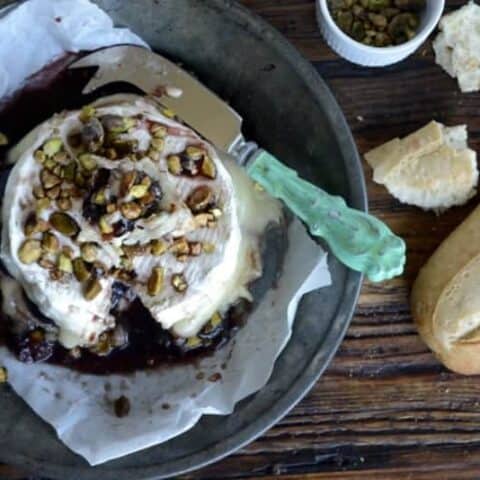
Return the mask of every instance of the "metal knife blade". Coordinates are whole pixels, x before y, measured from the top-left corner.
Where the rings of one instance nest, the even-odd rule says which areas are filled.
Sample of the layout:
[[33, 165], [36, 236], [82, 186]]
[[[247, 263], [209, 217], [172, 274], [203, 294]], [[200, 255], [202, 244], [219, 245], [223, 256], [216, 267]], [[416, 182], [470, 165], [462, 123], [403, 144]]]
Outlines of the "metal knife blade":
[[161, 104], [170, 109], [186, 123], [218, 148], [230, 152], [236, 144], [242, 141], [242, 118], [222, 100], [188, 73], [167, 59], [142, 47], [134, 46], [115, 46], [96, 51], [71, 64], [68, 68], [73, 69], [91, 67], [99, 68], [84, 89], [83, 93], [90, 93], [98, 88], [110, 83], [122, 81], [132, 84], [140, 88], [147, 94], [158, 97], [163, 93], [166, 87], [171, 86], [179, 88], [183, 93], [180, 97], [174, 98], [164, 95], [159, 98]]

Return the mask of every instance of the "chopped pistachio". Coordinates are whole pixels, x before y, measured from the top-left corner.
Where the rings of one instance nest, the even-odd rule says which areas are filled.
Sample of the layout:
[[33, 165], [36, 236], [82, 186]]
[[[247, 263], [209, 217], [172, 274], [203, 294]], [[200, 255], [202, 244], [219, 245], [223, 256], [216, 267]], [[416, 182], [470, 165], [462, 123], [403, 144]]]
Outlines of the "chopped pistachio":
[[54, 187], [48, 190], [47, 189], [46, 195], [49, 199], [53, 200], [57, 199], [60, 195], [60, 186], [58, 185]]
[[98, 248], [96, 244], [92, 242], [84, 242], [86, 243], [82, 243], [80, 248], [82, 257], [85, 261], [89, 262], [93, 262], [97, 259], [98, 253]]
[[148, 280], [147, 285], [147, 290], [149, 295], [152, 296], [158, 295], [163, 288], [164, 284], [164, 271], [162, 267], [154, 267]]
[[148, 191], [143, 197], [139, 199], [140, 204], [143, 206], [149, 205], [155, 201], [155, 195], [150, 191]]
[[208, 227], [210, 222], [214, 222], [215, 219], [213, 215], [209, 213], [200, 213], [202, 214], [195, 215], [194, 219], [195, 225], [196, 223], [197, 228], [201, 228]]
[[117, 133], [122, 133], [127, 131], [136, 125], [136, 120], [131, 117], [123, 117], [116, 115], [108, 114], [101, 117], [101, 122], [104, 128], [110, 132]]
[[102, 287], [100, 282], [97, 278], [93, 277], [91, 279], [87, 281], [84, 287], [84, 295], [85, 299], [90, 301], [97, 297], [100, 293], [102, 291]]
[[133, 259], [130, 257], [125, 255], [120, 258], [121, 266], [123, 269], [128, 271], [133, 270], [134, 266], [133, 265]]
[[140, 184], [147, 187], [148, 188], [152, 185], [152, 181], [150, 177], [146, 175], [141, 179]]
[[209, 322], [210, 322], [213, 327], [215, 327], [219, 326], [222, 322], [222, 318], [219, 312], [215, 312], [212, 317], [211, 317]]
[[60, 244], [58, 239], [54, 234], [49, 232], [44, 232], [42, 238], [41, 245], [42, 247], [45, 251], [53, 253], [58, 251]]
[[76, 278], [79, 282], [83, 282], [87, 280], [90, 276], [90, 273], [83, 259], [79, 257], [76, 257], [72, 262], [73, 268], [73, 272]]
[[97, 191], [93, 197], [93, 203], [97, 205], [104, 205], [107, 203], [105, 191], [104, 189], [99, 189], [101, 190]]
[[171, 279], [171, 283], [174, 289], [179, 292], [184, 292], [188, 287], [188, 285], [185, 278], [183, 274], [173, 274]]
[[53, 228], [64, 235], [69, 237], [73, 237], [77, 235], [80, 229], [80, 228], [75, 220], [67, 214], [63, 212], [55, 212], [50, 215], [49, 221]]
[[156, 256], [160, 256], [166, 252], [168, 247], [166, 242], [163, 241], [159, 239], [155, 239], [150, 242], [151, 251], [152, 255]]
[[157, 138], [164, 138], [167, 134], [168, 131], [166, 126], [159, 124], [156, 124], [152, 125], [151, 130], [150, 130], [152, 135]]
[[72, 161], [67, 165], [65, 166], [63, 171], [64, 173], [64, 178], [69, 181], [72, 182], [74, 181], [77, 166], [76, 162]]
[[41, 185], [35, 185], [32, 190], [34, 197], [38, 199], [40, 198], [44, 198], [45, 196], [45, 192], [42, 187]]
[[117, 209], [117, 207], [115, 203], [110, 203], [106, 205], [106, 212], [109, 214], [114, 213]]
[[66, 255], [63, 253], [61, 253], [58, 258], [57, 264], [58, 268], [61, 272], [67, 273], [71, 273], [73, 272], [73, 268], [71, 259]]
[[222, 210], [220, 208], [216, 207], [210, 210], [210, 213], [216, 218], [214, 219], [219, 219], [223, 214]]
[[130, 170], [132, 171], [127, 171], [122, 177], [120, 187], [120, 194], [123, 196], [127, 195], [132, 187], [135, 183], [137, 176], [137, 174], [135, 170]]
[[175, 113], [171, 110], [169, 109], [163, 109], [163, 114], [168, 118], [173, 118], [175, 117]]
[[159, 138], [153, 137], [151, 140], [151, 147], [155, 150], [161, 151], [164, 149], [165, 143], [164, 139], [163, 138]]
[[181, 160], [179, 156], [177, 155], [170, 155], [167, 159], [167, 161], [168, 171], [172, 174], [177, 176], [181, 174], [183, 169], [182, 168]]
[[122, 249], [125, 254], [126, 255], [130, 257], [145, 254], [148, 246], [137, 243], [136, 244], [130, 245], [122, 245]]
[[42, 233], [47, 231], [49, 227], [48, 223], [43, 220], [39, 218], [34, 214], [30, 214], [25, 221], [24, 230], [25, 235], [28, 236], [32, 235], [36, 233]]
[[161, 153], [157, 150], [151, 148], [147, 151], [146, 156], [149, 157], [152, 161], [157, 162], [159, 161], [161, 157]]
[[61, 250], [63, 254], [69, 258], [69, 259], [73, 259], [74, 255], [73, 249], [69, 246], [63, 246]]
[[49, 207], [51, 203], [50, 199], [46, 198], [41, 198], [36, 201], [36, 210], [37, 214], [41, 213], [41, 212]]
[[51, 158], [47, 158], [43, 163], [44, 167], [49, 170], [53, 172], [54, 168], [57, 166], [57, 162]]
[[96, 160], [94, 156], [88, 153], [83, 153], [85, 154], [81, 154], [78, 158], [81, 165], [84, 169], [88, 171], [92, 171], [96, 169], [97, 164]]
[[71, 198], [59, 198], [58, 200], [57, 198], [56, 204], [60, 210], [65, 211], [69, 211], [72, 207], [72, 203], [70, 199]]
[[194, 349], [199, 347], [202, 345], [202, 341], [199, 337], [195, 336], [193, 336], [188, 338], [185, 344], [185, 347], [188, 349]]
[[79, 118], [82, 123], [86, 123], [94, 117], [96, 113], [96, 109], [92, 106], [91, 105], [87, 105], [82, 108], [82, 109], [80, 113]]
[[207, 155], [206, 154], [203, 158], [200, 168], [201, 174], [210, 179], [215, 179], [216, 177], [216, 168], [215, 164], [211, 158]]
[[51, 270], [55, 269], [55, 263], [47, 256], [49, 255], [42, 255], [38, 262], [39, 266], [47, 270]]
[[43, 187], [48, 190], [48, 189], [52, 188], [61, 183], [61, 179], [59, 177], [45, 169], [43, 169], [40, 174], [40, 177]]
[[186, 150], [186, 155], [192, 160], [196, 161], [201, 160], [206, 153], [205, 150], [199, 147], [193, 146], [188, 146]]
[[102, 216], [99, 220], [99, 225], [100, 231], [104, 234], [109, 234], [113, 233], [114, 230], [112, 226], [110, 225], [106, 216]]
[[183, 237], [182, 238], [176, 239], [169, 248], [169, 251], [177, 255], [188, 254], [190, 251], [189, 244], [187, 240]]
[[46, 154], [42, 151], [44, 150], [36, 150], [34, 153], [34, 157], [37, 162], [41, 164], [47, 159]]
[[133, 198], [138, 199], [142, 198], [143, 197], [147, 194], [149, 187], [149, 186], [141, 184], [137, 185], [135, 185], [131, 187], [129, 193]]
[[63, 151], [59, 151], [61, 152], [57, 152], [53, 157], [53, 160], [58, 163], [63, 163], [67, 160], [68, 156], [67, 152]]
[[110, 160], [114, 160], [117, 159], [117, 153], [115, 149], [113, 148], [107, 148], [104, 153], [106, 158]]
[[52, 172], [60, 178], [61, 178], [62, 171], [63, 167], [62, 166], [57, 164], [53, 169]]
[[214, 253], [215, 249], [215, 245], [213, 243], [205, 242], [203, 244], [203, 251], [208, 254], [210, 254]]
[[52, 138], [43, 144], [43, 152], [49, 157], [51, 157], [60, 151], [63, 146], [63, 142], [61, 138]]
[[18, 256], [21, 262], [25, 264], [30, 264], [34, 263], [38, 261], [42, 254], [41, 242], [38, 240], [27, 240], [23, 242], [18, 251]]
[[213, 202], [214, 198], [213, 192], [209, 186], [202, 185], [195, 188], [190, 194], [187, 198], [186, 202], [191, 211], [195, 213], [201, 212], [204, 210]]
[[86, 180], [85, 178], [80, 171], [77, 170], [75, 174], [75, 177], [74, 182], [76, 185], [77, 186], [81, 188], [85, 186], [86, 182]]
[[139, 218], [142, 212], [142, 210], [141, 206], [134, 202], [125, 202], [127, 203], [123, 203], [120, 207], [120, 210], [122, 214], [125, 218], [130, 220], [134, 220]]

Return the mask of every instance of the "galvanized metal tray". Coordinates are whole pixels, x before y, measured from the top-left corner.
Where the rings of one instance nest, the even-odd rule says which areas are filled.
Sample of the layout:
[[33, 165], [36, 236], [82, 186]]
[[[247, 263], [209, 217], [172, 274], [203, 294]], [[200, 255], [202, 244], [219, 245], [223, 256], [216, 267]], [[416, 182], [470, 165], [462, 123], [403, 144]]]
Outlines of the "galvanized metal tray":
[[[257, 17], [231, 0], [96, 0], [98, 4], [110, 14], [117, 24], [127, 26], [143, 37], [153, 48], [184, 65], [244, 116], [246, 133], [307, 178], [330, 192], [344, 196], [351, 206], [366, 210], [366, 193], [360, 161], [349, 129], [339, 108], [327, 87], [311, 65], [277, 32]], [[59, 479], [92, 480], [141, 480], [166, 478], [195, 469], [220, 459], [252, 441], [285, 415], [310, 389], [324, 371], [340, 343], [349, 324], [358, 295], [362, 277], [329, 258], [334, 285], [305, 297], [299, 308], [292, 338], [276, 364], [272, 377], [264, 389], [239, 404], [229, 417], [205, 416], [194, 429], [164, 444], [94, 468], [66, 448], [56, 437], [52, 429], [40, 419], [6, 386], [0, 391], [0, 461], [30, 469], [37, 474]], [[0, 6], [13, 2], [0, 0]]]

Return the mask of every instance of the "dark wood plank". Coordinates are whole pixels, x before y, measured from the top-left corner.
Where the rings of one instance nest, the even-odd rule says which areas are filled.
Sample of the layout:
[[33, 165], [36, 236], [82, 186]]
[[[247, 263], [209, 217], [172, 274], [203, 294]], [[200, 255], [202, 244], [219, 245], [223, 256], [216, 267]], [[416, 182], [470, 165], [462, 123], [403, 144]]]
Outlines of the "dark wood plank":
[[[369, 168], [364, 165], [371, 210], [386, 221], [408, 243], [408, 265], [404, 277], [381, 285], [365, 284], [352, 324], [335, 360], [310, 394], [285, 419], [259, 439], [236, 454], [212, 466], [181, 478], [194, 480], [227, 479], [344, 480], [471, 479], [480, 478], [480, 385], [477, 380], [449, 373], [440, 365], [418, 337], [409, 312], [408, 296], [411, 284], [419, 268], [447, 234], [455, 228], [478, 201], [473, 199], [467, 207], [454, 209], [439, 217], [398, 203], [380, 186], [373, 184]], [[472, 147], [480, 150], [480, 94], [461, 95], [452, 79], [436, 66], [428, 43], [407, 61], [384, 69], [370, 69], [354, 66], [336, 56], [323, 42], [316, 24], [314, 0], [242, 0], [243, 4], [259, 14], [283, 33], [314, 65], [332, 89], [345, 114], [361, 153], [397, 135], [404, 135], [435, 118], [448, 124], [468, 123]], [[11, 480], [21, 478], [21, 474], [7, 467], [0, 467], [0, 477]], [[465, 0], [447, 0], [448, 10], [463, 5]]]

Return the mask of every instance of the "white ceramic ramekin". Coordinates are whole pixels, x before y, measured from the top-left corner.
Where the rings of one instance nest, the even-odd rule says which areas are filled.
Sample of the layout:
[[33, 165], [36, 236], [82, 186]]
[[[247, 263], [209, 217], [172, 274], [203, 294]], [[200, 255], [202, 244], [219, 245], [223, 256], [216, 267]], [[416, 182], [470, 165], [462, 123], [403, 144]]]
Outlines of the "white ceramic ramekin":
[[342, 31], [336, 24], [331, 15], [327, 4], [327, 0], [316, 0], [317, 8], [317, 18], [322, 34], [329, 45], [339, 55], [352, 62], [363, 66], [380, 67], [396, 63], [404, 59], [416, 51], [432, 32], [440, 20], [445, 4], [445, 0], [427, 0], [427, 7], [422, 16], [421, 24], [417, 35], [411, 40], [401, 45], [390, 47], [373, 47], [362, 44], [354, 40]]

